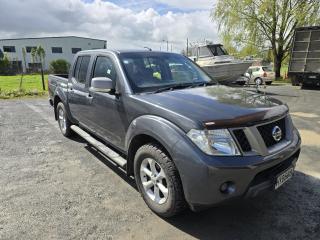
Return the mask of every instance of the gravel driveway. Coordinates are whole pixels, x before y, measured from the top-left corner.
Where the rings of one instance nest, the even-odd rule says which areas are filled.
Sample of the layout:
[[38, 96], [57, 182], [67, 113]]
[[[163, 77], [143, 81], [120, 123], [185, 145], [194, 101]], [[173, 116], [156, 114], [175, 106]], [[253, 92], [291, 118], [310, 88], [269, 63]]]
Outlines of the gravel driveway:
[[0, 101], [0, 239], [175, 239], [297, 239], [320, 239], [320, 91], [304, 90], [290, 86], [267, 87], [267, 92], [288, 103], [295, 123], [302, 135], [303, 147], [294, 178], [276, 192], [269, 192], [256, 198], [214, 208], [198, 213], [187, 211], [180, 216], [169, 220], [161, 219], [149, 210], [138, 193], [132, 179], [127, 177], [123, 171], [115, 166], [91, 148], [79, 138], [67, 139], [61, 135], [51, 109], [46, 99], [33, 99]]

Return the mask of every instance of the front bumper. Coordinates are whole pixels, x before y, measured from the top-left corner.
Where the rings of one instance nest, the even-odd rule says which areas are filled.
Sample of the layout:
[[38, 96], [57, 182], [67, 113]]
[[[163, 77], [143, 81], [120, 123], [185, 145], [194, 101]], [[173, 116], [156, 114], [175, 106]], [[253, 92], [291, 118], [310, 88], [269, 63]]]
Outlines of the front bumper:
[[[278, 174], [293, 165], [295, 165], [300, 153], [301, 139], [297, 132], [293, 136], [291, 143], [284, 148], [277, 152], [267, 156], [252, 156], [222, 157], [210, 156], [205, 154], [193, 146], [189, 143], [185, 141], [178, 142], [174, 147], [174, 151], [173, 158], [178, 168], [183, 185], [185, 197], [191, 208], [195, 210], [214, 205], [240, 197], [248, 197], [255, 196], [260, 192], [267, 189], [273, 188], [275, 179]], [[224, 193], [220, 191], [220, 186], [226, 182], [232, 182], [234, 185], [234, 191], [230, 193]]]

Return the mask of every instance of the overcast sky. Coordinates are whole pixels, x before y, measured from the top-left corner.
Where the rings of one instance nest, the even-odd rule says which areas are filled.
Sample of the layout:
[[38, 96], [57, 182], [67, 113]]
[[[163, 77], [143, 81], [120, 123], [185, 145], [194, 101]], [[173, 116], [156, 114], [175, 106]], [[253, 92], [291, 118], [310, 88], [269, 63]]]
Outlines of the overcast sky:
[[0, 0], [0, 38], [52, 36], [74, 35], [87, 37], [104, 39], [108, 41], [108, 47], [113, 48], [134, 48], [147, 46], [157, 50], [161, 47], [165, 50], [166, 44], [161, 42], [168, 39], [173, 45], [174, 51], [179, 51], [185, 47], [187, 37], [192, 41], [198, 41], [204, 39], [208, 39], [218, 41], [216, 25], [210, 19], [210, 11], [214, 6], [215, 0], [140, 0], [136, 1], [130, 0], [111, 0], [107, 1], [97, 0]]

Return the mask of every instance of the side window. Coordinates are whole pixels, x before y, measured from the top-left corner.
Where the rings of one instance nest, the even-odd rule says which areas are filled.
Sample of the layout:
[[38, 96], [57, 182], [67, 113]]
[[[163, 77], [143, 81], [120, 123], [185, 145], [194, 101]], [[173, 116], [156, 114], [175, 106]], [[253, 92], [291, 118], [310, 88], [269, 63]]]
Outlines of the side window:
[[112, 60], [108, 57], [102, 56], [98, 56], [96, 60], [93, 76], [93, 78], [96, 77], [105, 77], [109, 78], [114, 81], [115, 81], [117, 76], [116, 71], [116, 69]]
[[200, 47], [199, 50], [199, 57], [207, 57], [212, 55], [210, 51], [207, 47]]
[[82, 58], [81, 56], [79, 57], [78, 57], [76, 61], [76, 65], [74, 69], [73, 76], [72, 74], [73, 78], [77, 79], [76, 78], [78, 77], [76, 77], [78, 74]]
[[77, 83], [78, 82], [84, 84], [85, 84], [86, 80], [86, 78], [87, 74], [90, 61], [90, 56], [83, 56], [81, 62], [78, 73], [76, 76]]

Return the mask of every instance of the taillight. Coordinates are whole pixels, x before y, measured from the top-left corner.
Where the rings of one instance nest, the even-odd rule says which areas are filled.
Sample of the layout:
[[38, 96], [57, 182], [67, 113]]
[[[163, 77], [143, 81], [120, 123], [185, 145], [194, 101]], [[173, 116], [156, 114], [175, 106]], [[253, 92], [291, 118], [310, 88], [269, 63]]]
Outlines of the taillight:
[[267, 77], [267, 73], [265, 72], [264, 71], [263, 77]]

